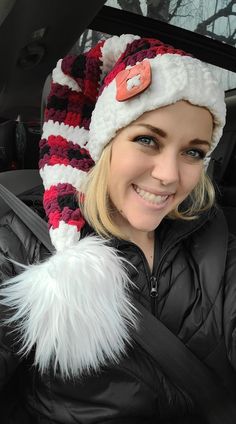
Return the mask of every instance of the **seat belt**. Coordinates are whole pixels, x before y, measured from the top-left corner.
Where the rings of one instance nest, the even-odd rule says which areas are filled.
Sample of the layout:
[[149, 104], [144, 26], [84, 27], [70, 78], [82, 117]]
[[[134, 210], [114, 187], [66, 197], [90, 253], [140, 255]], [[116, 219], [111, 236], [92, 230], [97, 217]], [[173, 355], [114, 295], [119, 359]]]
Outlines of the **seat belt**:
[[[133, 303], [141, 316], [138, 330], [132, 330], [133, 339], [150, 355], [168, 378], [192, 397], [205, 419], [207, 424], [236, 424], [236, 405], [227, 391], [205, 364], [196, 357], [184, 344], [181, 340], [177, 337], [164, 325], [141, 305], [137, 300], [133, 299]], [[40, 217], [12, 193], [0, 184], [0, 195], [5, 202], [9, 205], [16, 214], [50, 252], [54, 252], [54, 248], [52, 244], [49, 240], [47, 225], [44, 220]]]
[[132, 331], [133, 339], [147, 351], [169, 379], [191, 396], [206, 420], [207, 424], [236, 424], [236, 404], [233, 400], [230, 394], [209, 368], [192, 353], [178, 337], [173, 334], [170, 330], [148, 311], [137, 300], [131, 300], [141, 315], [141, 317], [138, 331]]
[[42, 243], [51, 253], [55, 250], [51, 242], [49, 234], [48, 229], [47, 223], [38, 215], [25, 204], [16, 196], [5, 187], [0, 183], [0, 196], [5, 202], [14, 212], [21, 220], [32, 232]]

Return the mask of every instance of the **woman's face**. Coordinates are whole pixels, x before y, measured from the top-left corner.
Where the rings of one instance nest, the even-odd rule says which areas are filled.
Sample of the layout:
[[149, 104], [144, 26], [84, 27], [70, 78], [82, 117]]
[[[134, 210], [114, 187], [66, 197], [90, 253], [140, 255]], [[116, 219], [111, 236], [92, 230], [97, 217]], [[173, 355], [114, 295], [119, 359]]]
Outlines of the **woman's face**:
[[184, 100], [171, 105], [145, 113], [130, 125], [119, 131], [113, 141], [112, 148], [108, 188], [110, 197], [116, 211], [113, 218], [122, 230], [126, 232], [132, 231], [152, 232], [160, 223], [164, 217], [168, 214], [188, 196], [198, 182], [203, 168], [203, 159], [210, 147], [213, 127], [213, 122], [211, 114], [207, 109], [189, 104]]

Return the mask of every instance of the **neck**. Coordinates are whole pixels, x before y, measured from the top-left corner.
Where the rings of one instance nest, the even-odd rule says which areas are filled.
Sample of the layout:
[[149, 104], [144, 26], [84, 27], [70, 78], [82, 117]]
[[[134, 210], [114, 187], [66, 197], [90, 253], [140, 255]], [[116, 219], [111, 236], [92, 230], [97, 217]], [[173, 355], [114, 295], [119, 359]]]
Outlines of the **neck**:
[[115, 221], [117, 225], [118, 225], [120, 229], [127, 238], [130, 241], [138, 245], [139, 246], [150, 244], [154, 239], [154, 230], [150, 231], [140, 230], [133, 227], [124, 219], [119, 215], [117, 215]]
[[141, 237], [135, 237], [130, 240], [133, 242], [141, 249], [145, 256], [149, 266], [150, 271], [152, 272], [153, 268], [154, 254], [154, 230], [153, 232], [147, 233]]
[[153, 266], [154, 248], [154, 242], [155, 234], [154, 230], [150, 231], [139, 230], [133, 227], [119, 214], [116, 218], [116, 223], [124, 234], [126, 235], [127, 239], [137, 245], [143, 252], [146, 258], [149, 265], [150, 270], [152, 271]]
[[136, 244], [140, 247], [143, 248], [140, 246], [146, 246], [152, 244], [154, 239], [154, 231], [149, 232], [139, 231], [133, 231], [131, 230], [128, 235], [129, 236], [129, 240]]
[[123, 233], [127, 235], [128, 240], [129, 240], [135, 244], [141, 249], [145, 256], [149, 266], [151, 273], [153, 268], [154, 250], [154, 241], [155, 235], [154, 231], [150, 231], [150, 232], [138, 230], [133, 228], [133, 227], [125, 225], [123, 225], [119, 227], [122, 229]]

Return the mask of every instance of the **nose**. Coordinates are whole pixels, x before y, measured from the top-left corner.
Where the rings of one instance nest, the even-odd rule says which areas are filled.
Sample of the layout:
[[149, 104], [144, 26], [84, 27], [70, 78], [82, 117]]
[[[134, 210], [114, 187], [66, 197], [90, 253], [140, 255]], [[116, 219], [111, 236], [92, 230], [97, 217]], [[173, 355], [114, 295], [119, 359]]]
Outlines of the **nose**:
[[175, 152], [171, 152], [167, 150], [167, 151], [160, 153], [155, 157], [152, 170], [152, 174], [151, 174], [153, 178], [160, 180], [163, 185], [173, 185], [178, 183], [180, 178], [180, 165], [178, 156]]

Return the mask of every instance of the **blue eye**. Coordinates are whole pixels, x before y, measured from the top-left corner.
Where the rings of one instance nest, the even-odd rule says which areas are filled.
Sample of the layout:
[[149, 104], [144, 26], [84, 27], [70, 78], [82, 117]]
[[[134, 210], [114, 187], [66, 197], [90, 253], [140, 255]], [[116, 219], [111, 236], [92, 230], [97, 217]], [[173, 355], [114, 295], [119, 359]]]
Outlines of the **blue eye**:
[[142, 135], [144, 136], [139, 136], [134, 139], [134, 141], [139, 142], [139, 143], [144, 145], [147, 146], [156, 146], [157, 144], [156, 140], [152, 136]]
[[186, 151], [187, 156], [189, 156], [191, 158], [198, 160], [203, 160], [206, 155], [206, 154], [203, 150], [199, 149], [190, 149]]

